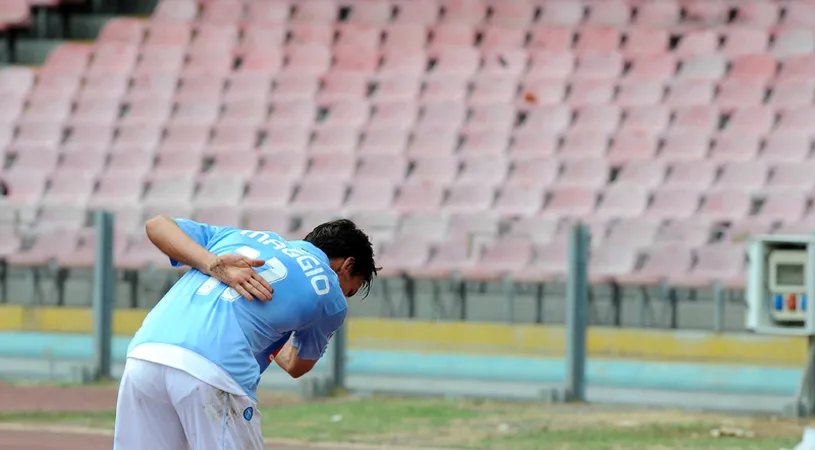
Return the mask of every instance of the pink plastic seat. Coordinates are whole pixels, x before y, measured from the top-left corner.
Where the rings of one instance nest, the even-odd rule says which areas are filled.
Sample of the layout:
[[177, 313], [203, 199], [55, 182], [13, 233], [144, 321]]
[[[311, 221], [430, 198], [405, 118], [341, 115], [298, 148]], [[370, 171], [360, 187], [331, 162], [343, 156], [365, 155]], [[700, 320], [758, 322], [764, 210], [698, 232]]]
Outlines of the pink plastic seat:
[[153, 125], [149, 126], [127, 125], [120, 125], [118, 128], [118, 133], [111, 148], [111, 153], [138, 152], [147, 152], [152, 153], [159, 144], [162, 137], [162, 128], [158, 125]]
[[143, 21], [137, 19], [125, 18], [115, 18], [108, 21], [101, 30], [97, 39], [98, 42], [117, 42], [135, 44], [139, 44], [143, 40], [146, 26]]
[[567, 240], [559, 239], [548, 243], [544, 243], [536, 246], [534, 256], [531, 262], [524, 268], [513, 271], [512, 276], [514, 280], [521, 282], [538, 283], [551, 281], [564, 278], [567, 272], [569, 248]]
[[319, 76], [315, 74], [289, 73], [283, 73], [276, 76], [274, 82], [274, 89], [271, 94], [271, 99], [275, 102], [281, 102], [298, 101], [302, 102], [307, 101], [311, 102], [316, 96], [319, 89]]
[[655, 246], [646, 251], [644, 261], [633, 273], [626, 275], [619, 275], [615, 277], [617, 281], [625, 285], [652, 285], [666, 280], [679, 274], [685, 273], [690, 270], [693, 260], [693, 256], [691, 250], [687, 247], [679, 245], [671, 245], [667, 246]]
[[246, 192], [243, 200], [243, 204], [248, 210], [254, 208], [262, 208], [287, 209], [295, 189], [292, 180], [282, 179], [275, 189], [269, 189], [267, 178], [255, 177], [247, 180]]
[[463, 144], [459, 150], [459, 154], [464, 157], [502, 156], [506, 151], [509, 139], [509, 132], [494, 130], [483, 129], [476, 131], [471, 131], [463, 133]]
[[23, 249], [11, 255], [7, 259], [8, 263], [16, 266], [29, 267], [44, 266], [53, 261], [59, 256], [74, 252], [77, 248], [78, 241], [77, 230], [66, 230], [48, 230], [37, 234], [31, 247], [27, 249]]
[[553, 80], [560, 80], [565, 79], [571, 75], [575, 69], [576, 63], [576, 59], [573, 53], [567, 51], [539, 50], [531, 54], [531, 63], [529, 71], [529, 78], [536, 80], [546, 79]]
[[260, 165], [260, 158], [258, 154], [252, 151], [239, 151], [235, 152], [216, 154], [213, 158], [212, 165], [207, 174], [232, 175], [244, 178], [248, 178], [254, 175]]
[[777, 32], [770, 50], [777, 58], [783, 60], [792, 57], [804, 55], [812, 55], [815, 50], [815, 34], [812, 30], [801, 28], [792, 28], [790, 29], [782, 29]]
[[726, 60], [721, 56], [714, 53], [689, 56], [684, 58], [677, 73], [677, 80], [682, 81], [705, 80], [716, 80], [724, 76], [726, 69]]
[[504, 237], [497, 240], [485, 248], [476, 266], [471, 268], [464, 268], [461, 272], [462, 278], [466, 280], [487, 281], [498, 281], [505, 275], [521, 269], [528, 265], [533, 256], [533, 248], [530, 240], [520, 237]]
[[57, 101], [52, 100], [50, 101], [42, 100], [29, 102], [28, 106], [22, 114], [18, 122], [21, 124], [32, 124], [44, 122], [57, 123], [64, 123], [68, 118], [71, 113], [72, 103], [69, 98]]
[[759, 158], [767, 162], [773, 163], [782, 162], [780, 163], [802, 161], [808, 158], [811, 150], [809, 136], [804, 133], [790, 133], [783, 132], [779, 133], [772, 133], [765, 137], [764, 142], [763, 150], [759, 156]]
[[[410, 75], [395, 75], [379, 80], [376, 86], [376, 89], [371, 96], [371, 101], [376, 104], [395, 102], [410, 102], [416, 100], [419, 96], [421, 88], [421, 80], [417, 77]], [[361, 98], [367, 94], [368, 84], [367, 80], [365, 80]]]
[[269, 108], [263, 101], [251, 100], [237, 100], [225, 103], [222, 114], [219, 119], [219, 125], [224, 126], [242, 126], [246, 127], [251, 126], [259, 126], [266, 120]]
[[661, 224], [659, 221], [637, 217], [635, 218], [621, 219], [614, 224], [610, 229], [608, 235], [604, 240], [604, 244], [612, 247], [616, 245], [622, 248], [633, 249], [639, 249], [651, 245], [656, 236]]
[[696, 80], [688, 81], [678, 82], [670, 87], [665, 102], [667, 105], [675, 108], [706, 105], [712, 104], [714, 96], [714, 84], [709, 81], [703, 81]]
[[619, 130], [620, 133], [645, 133], [651, 135], [656, 135], [660, 134], [667, 129], [671, 117], [669, 109], [661, 105], [649, 106], [634, 107], [626, 109], [622, 123]]
[[515, 184], [507, 184], [499, 189], [494, 206], [495, 211], [502, 216], [524, 216], [533, 215], [539, 212], [543, 206], [545, 195], [542, 187], [533, 185]]
[[436, 77], [426, 80], [424, 88], [420, 96], [421, 103], [425, 104], [436, 105], [445, 103], [459, 105], [463, 106], [468, 90], [468, 80], [462, 76], [452, 76], [448, 77]]
[[738, 162], [745, 162], [750, 161], [756, 158], [758, 153], [760, 144], [758, 136], [747, 134], [728, 134], [718, 136], [714, 141], [713, 147], [709, 158], [715, 161]]
[[98, 207], [109, 207], [117, 205], [133, 205], [138, 204], [143, 192], [143, 187], [144, 173], [137, 171], [130, 172], [120, 171], [115, 171], [104, 174], [100, 176], [97, 189], [92, 196], [89, 202], [89, 207], [93, 208]]
[[623, 80], [627, 83], [633, 83], [645, 81], [654, 82], [666, 82], [674, 77], [677, 69], [677, 60], [675, 55], [666, 53], [658, 56], [638, 57], [632, 58], [630, 62], [630, 67]]
[[287, 124], [282, 124], [276, 125], [272, 125], [264, 128], [261, 133], [262, 141], [259, 146], [259, 150], [264, 153], [272, 153], [305, 152], [309, 144], [311, 137], [311, 129], [307, 126], [294, 126]]
[[469, 242], [465, 239], [457, 239], [443, 243], [437, 247], [426, 265], [420, 268], [416, 268], [409, 271], [410, 276], [417, 277], [435, 279], [445, 279], [450, 277], [454, 273], [462, 269], [474, 266], [476, 261], [476, 256], [472, 250]]
[[593, 53], [583, 55], [579, 57], [575, 70], [572, 76], [574, 80], [586, 81], [589, 80], [612, 80], [617, 78], [622, 74], [623, 68], [623, 59], [621, 55], [615, 51], [610, 51], [607, 54]]
[[393, 76], [402, 75], [417, 78], [424, 74], [428, 61], [428, 57], [423, 49], [404, 50], [396, 48], [397, 49], [386, 49], [383, 58], [379, 73], [383, 76]]
[[381, 251], [377, 256], [377, 261], [382, 267], [382, 271], [385, 275], [398, 276], [410, 271], [424, 267], [429, 261], [431, 250], [429, 243], [413, 236], [401, 236], [393, 241], [384, 243]]
[[567, 217], [574, 218], [587, 217], [593, 213], [597, 202], [597, 194], [595, 190], [587, 187], [574, 187], [570, 188], [555, 188], [549, 191], [549, 198], [541, 214], [558, 217]]
[[214, 153], [223, 153], [246, 152], [253, 150], [257, 144], [258, 138], [258, 130], [255, 126], [251, 125], [223, 125], [215, 127], [213, 133], [211, 141], [207, 146], [208, 151]]
[[321, 153], [353, 153], [359, 142], [359, 132], [356, 128], [344, 126], [336, 126], [332, 127], [323, 127], [316, 131], [309, 148], [310, 152], [314, 154]]
[[780, 119], [777, 123], [775, 128], [777, 132], [795, 133], [806, 132], [811, 135], [811, 128], [805, 125], [815, 119], [815, 108], [810, 106], [800, 108], [788, 109], [782, 112]]
[[407, 153], [410, 156], [424, 157], [427, 156], [443, 156], [452, 155], [455, 149], [458, 145], [459, 135], [456, 129], [426, 126], [424, 127], [417, 127], [414, 131], [412, 138], [408, 146]]
[[303, 22], [301, 23], [294, 23], [290, 24], [290, 33], [291, 37], [290, 42], [297, 44], [313, 44], [330, 47], [334, 40], [334, 31], [331, 26], [326, 26], [326, 24], [318, 23]]
[[638, 253], [636, 248], [622, 246], [619, 242], [614, 244], [602, 245], [592, 252], [588, 268], [590, 282], [595, 284], [602, 283], [607, 283], [616, 280], [617, 277], [631, 274], [634, 270], [638, 261]]
[[356, 157], [352, 154], [319, 154], [311, 157], [311, 162], [306, 175], [313, 179], [332, 180], [349, 180], [352, 176], [356, 167]]
[[484, 105], [473, 105], [470, 109], [469, 117], [466, 123], [465, 131], [475, 131], [509, 133], [514, 127], [517, 120], [517, 112], [511, 103], [506, 104]]
[[345, 126], [347, 127], [360, 128], [368, 121], [370, 114], [370, 106], [367, 101], [361, 100], [348, 100], [340, 102], [336, 102], [326, 106], [327, 114], [319, 126], [336, 127]]
[[36, 149], [32, 148], [18, 153], [13, 165], [11, 166], [10, 171], [19, 172], [36, 172], [49, 173], [56, 169], [60, 158], [59, 152], [55, 149], [43, 148]]
[[74, 151], [72, 152], [67, 152], [63, 154], [61, 163], [57, 169], [61, 172], [72, 173], [76, 175], [82, 174], [93, 175], [100, 173], [107, 162], [107, 154], [103, 152], [81, 151]]
[[[583, 26], [578, 33], [578, 39], [575, 45], [575, 51], [582, 54], [592, 54], [596, 55], [603, 54], [610, 54], [618, 49], [621, 39], [621, 33], [619, 29], [605, 26]], [[605, 60], [605, 58], [600, 58], [596, 60]]]
[[409, 131], [401, 128], [379, 127], [374, 128], [369, 128], [364, 132], [364, 136], [362, 141], [357, 149], [357, 153], [361, 155], [402, 155], [406, 148], [409, 136]]
[[41, 209], [37, 222], [37, 228], [40, 230], [58, 229], [71, 230], [78, 230], [85, 225], [87, 213], [84, 207], [79, 204], [60, 203], [52, 204], [43, 205]]
[[625, 164], [619, 172], [612, 186], [620, 186], [650, 188], [654, 188], [661, 185], [666, 175], [666, 164], [661, 161], [633, 161]]
[[744, 271], [746, 263], [746, 252], [744, 246], [728, 244], [716, 244], [700, 248], [695, 251], [696, 261], [688, 273], [670, 277], [669, 281], [673, 285], [685, 287], [704, 287], [712, 285], [716, 281], [730, 280], [740, 278]]
[[603, 191], [601, 199], [594, 216], [605, 219], [620, 218], [632, 218], [641, 216], [648, 205], [649, 199], [649, 192], [643, 188], [635, 188], [628, 186], [613, 186]]
[[497, 49], [483, 48], [483, 64], [480, 70], [481, 74], [489, 76], [499, 76], [519, 78], [526, 72], [529, 59], [529, 54], [525, 48], [511, 48]]
[[687, 189], [664, 187], [653, 192], [651, 203], [646, 212], [646, 218], [657, 220], [668, 219], [683, 219], [693, 216], [700, 206], [701, 195], [697, 189]]
[[570, 187], [597, 188], [606, 184], [608, 177], [608, 166], [606, 162], [592, 159], [580, 160], [569, 161], [564, 164], [562, 173], [557, 181], [557, 185], [561, 187]]
[[398, 182], [404, 179], [406, 175], [408, 167], [407, 161], [404, 157], [396, 156], [389, 154], [372, 154], [360, 157], [358, 166], [354, 177], [358, 179], [375, 180], [390, 180]]
[[677, 108], [674, 112], [674, 118], [671, 124], [671, 133], [688, 133], [695, 132], [709, 134], [718, 129], [720, 114], [719, 108], [711, 105], [700, 105], [696, 106]]
[[307, 100], [290, 100], [286, 101], [276, 101], [272, 103], [272, 111], [268, 122], [273, 125], [277, 126], [288, 125], [298, 125], [296, 126], [310, 125], [314, 120], [317, 114], [317, 106], [313, 101]]
[[63, 150], [67, 152], [80, 151], [82, 150], [90, 152], [107, 152], [111, 147], [113, 140], [114, 129], [110, 126], [88, 125], [86, 126], [75, 126], [71, 128], [69, 136], [63, 145]]
[[300, 212], [326, 212], [339, 211], [345, 199], [346, 190], [344, 185], [340, 185], [335, 181], [326, 182], [320, 181], [304, 181], [300, 183], [291, 203], [293, 210]]
[[675, 25], [679, 22], [681, 10], [679, 2], [667, 0], [658, 2], [644, 2], [637, 5], [636, 23], [640, 25], [652, 26], [658, 29], [669, 27]]
[[344, 210], [350, 213], [373, 212], [384, 212], [389, 210], [395, 197], [396, 188], [392, 180], [372, 179], [366, 180], [356, 180], [350, 187], [348, 197], [344, 205]]
[[319, 94], [320, 102], [325, 103], [358, 100], [366, 97], [368, 89], [368, 78], [357, 73], [349, 72], [330, 72], [322, 78], [322, 89]]
[[505, 179], [509, 169], [509, 161], [502, 156], [494, 156], [486, 155], [484, 156], [468, 158], [462, 161], [461, 169], [457, 181], [465, 183], [481, 183], [487, 185], [496, 185], [500, 183]]
[[509, 233], [509, 235], [526, 237], [536, 244], [551, 242], [557, 233], [560, 221], [559, 218], [543, 215], [528, 216], [521, 217], [511, 223]]
[[415, 102], [409, 101], [394, 101], [392, 102], [386, 102], [377, 104], [374, 108], [372, 116], [369, 122], [369, 127], [374, 128], [386, 128], [407, 130], [415, 123], [419, 114], [419, 106]]
[[328, 0], [305, 0], [296, 4], [292, 17], [292, 21], [305, 22], [330, 23], [336, 20], [338, 15], [338, 5], [334, 1]]
[[811, 79], [813, 73], [815, 73], [815, 56], [811, 54], [800, 55], [792, 56], [783, 61], [779, 70], [777, 78], [777, 82], [787, 82], [806, 81]]
[[468, 101], [474, 105], [499, 105], [511, 102], [516, 96], [518, 84], [516, 78], [512, 76], [496, 75], [482, 75], [475, 78], [473, 82], [473, 90]]
[[610, 134], [618, 128], [621, 118], [622, 113], [620, 107], [616, 105], [594, 105], [581, 108], [577, 111], [577, 116], [572, 125], [571, 132], [593, 132]]
[[755, 54], [749, 54], [735, 57], [731, 62], [731, 66], [727, 78], [734, 80], [743, 80], [767, 82], [775, 76], [777, 70], [778, 62], [771, 55], [764, 53], [759, 53]]
[[256, 208], [244, 208], [244, 224], [247, 229], [258, 230], [269, 230], [281, 235], [285, 238], [290, 238], [289, 233], [291, 229], [291, 218], [286, 211], [272, 207], [260, 207]]
[[441, 208], [446, 212], [459, 213], [475, 213], [488, 211], [492, 204], [495, 196], [495, 189], [491, 186], [478, 183], [461, 183], [451, 186]]
[[725, 110], [754, 107], [763, 104], [766, 94], [766, 85], [764, 81], [731, 79], [720, 84], [716, 103]]
[[239, 205], [206, 205], [197, 207], [193, 210], [193, 220], [211, 225], [229, 227], [242, 228], [243, 224], [243, 208]]
[[665, 92], [665, 88], [662, 82], [656, 81], [642, 81], [644, 82], [625, 84], [621, 85], [617, 94], [616, 104], [624, 108], [650, 106], [657, 105], [661, 102]]
[[404, 214], [397, 228], [397, 236], [420, 236], [425, 240], [432, 242], [439, 242], [446, 238], [449, 223], [448, 216], [438, 214], [438, 211], [431, 212], [420, 212]]
[[626, 33], [626, 39], [622, 47], [623, 54], [627, 57], [643, 57], [661, 55], [667, 51], [669, 44], [669, 35], [666, 29], [653, 28], [647, 27], [630, 27]]
[[413, 158], [412, 163], [412, 169], [408, 177], [410, 181], [444, 184], [452, 182], [457, 176], [460, 169], [460, 161], [454, 156], [439, 156], [434, 157], [430, 156]]
[[550, 134], [563, 133], [569, 128], [572, 118], [572, 111], [566, 106], [562, 105], [558, 106], [537, 108], [529, 112], [524, 122], [518, 127], [518, 131], [522, 132], [526, 130], [533, 132], [544, 134]]
[[714, 221], [734, 221], [742, 219], [748, 215], [751, 205], [751, 200], [750, 193], [742, 190], [722, 190], [707, 193], [701, 206], [695, 216], [701, 220]]
[[622, 164], [625, 166], [633, 162], [647, 161], [655, 158], [658, 146], [658, 138], [650, 133], [636, 132], [622, 132], [613, 137], [612, 142], [606, 157], [611, 164]]
[[71, 125], [112, 125], [117, 121], [120, 110], [120, 105], [118, 100], [100, 100], [79, 102], [76, 106], [70, 121]]
[[170, 100], [166, 98], [154, 98], [150, 99], [146, 98], [144, 99], [131, 101], [126, 107], [124, 114], [120, 119], [120, 124], [131, 126], [143, 126], [141, 125], [153, 126], [161, 124], [167, 121], [171, 114], [173, 106]]
[[768, 171], [768, 167], [763, 162], [757, 161], [746, 161], [742, 162], [733, 162], [722, 165], [720, 177], [714, 187], [724, 189], [728, 189], [754, 191], [763, 188], [766, 182]]
[[767, 32], [763, 29], [759, 29], [746, 27], [734, 27], [725, 31], [724, 36], [725, 40], [721, 50], [723, 54], [730, 58], [744, 55], [761, 53], [767, 50], [769, 39]]
[[750, 220], [770, 225], [775, 223], [784, 222], [792, 222], [799, 221], [803, 216], [807, 209], [808, 197], [806, 192], [782, 191], [784, 192], [772, 192], [767, 194], [757, 214], [750, 216]]
[[375, 48], [365, 49], [356, 45], [336, 45], [334, 48], [334, 63], [333, 70], [345, 73], [349, 73], [370, 75], [377, 71], [381, 57], [379, 51]]
[[783, 193], [788, 192], [807, 192], [815, 188], [815, 180], [808, 174], [815, 170], [815, 166], [809, 161], [798, 161], [796, 162], [784, 162], [778, 163], [773, 167], [768, 181], [766, 187], [770, 191], [775, 191]]
[[810, 105], [810, 101], [815, 95], [815, 82], [808, 80], [802, 80], [800, 81], [778, 81], [771, 87], [771, 91], [768, 103], [777, 110], [793, 109], [804, 107]]
[[421, 182], [416, 181], [406, 183], [401, 185], [399, 192], [394, 202], [394, 208], [398, 211], [404, 213], [427, 212], [438, 211], [441, 206], [444, 196], [444, 188], [440, 185], [435, 183]]
[[288, 73], [302, 75], [321, 75], [329, 70], [331, 62], [331, 50], [326, 46], [315, 44], [290, 44], [287, 49], [287, 64], [285, 69]]
[[519, 161], [531, 159], [536, 159], [553, 156], [557, 150], [559, 143], [559, 137], [555, 134], [545, 133], [536, 133], [530, 129], [526, 129], [516, 133], [512, 136], [511, 145], [508, 156], [515, 161]]
[[704, 190], [711, 186], [717, 174], [718, 167], [714, 162], [707, 160], [689, 160], [687, 161], [678, 161], [672, 164], [667, 178], [664, 184], [665, 187], [676, 189]]
[[609, 139], [607, 133], [600, 131], [595, 132], [587, 131], [582, 132], [573, 128], [571, 132], [564, 137], [562, 145], [557, 155], [565, 161], [593, 159], [604, 159], [606, 151], [609, 145]]
[[149, 187], [144, 195], [143, 202], [146, 207], [152, 207], [168, 205], [189, 205], [192, 199], [195, 188], [195, 183], [192, 177], [182, 176], [169, 176], [166, 178], [154, 178], [150, 183]]
[[675, 162], [705, 159], [709, 151], [709, 137], [697, 132], [679, 132], [666, 135], [664, 139], [664, 144], [658, 156], [662, 160], [668, 162]]
[[23, 152], [28, 150], [45, 149], [56, 149], [63, 140], [63, 128], [62, 124], [56, 123], [41, 123], [33, 124], [19, 125], [16, 137], [10, 149]]
[[559, 173], [561, 165], [559, 160], [553, 158], [542, 156], [544, 157], [531, 158], [514, 162], [512, 170], [508, 176], [507, 184], [519, 186], [532, 186], [543, 187], [551, 185], [554, 183]]
[[233, 205], [238, 204], [244, 195], [245, 185], [245, 180], [242, 176], [234, 174], [217, 174], [209, 174], [202, 179], [199, 185], [194, 198], [194, 202], [199, 205], [215, 206], [216, 205]]

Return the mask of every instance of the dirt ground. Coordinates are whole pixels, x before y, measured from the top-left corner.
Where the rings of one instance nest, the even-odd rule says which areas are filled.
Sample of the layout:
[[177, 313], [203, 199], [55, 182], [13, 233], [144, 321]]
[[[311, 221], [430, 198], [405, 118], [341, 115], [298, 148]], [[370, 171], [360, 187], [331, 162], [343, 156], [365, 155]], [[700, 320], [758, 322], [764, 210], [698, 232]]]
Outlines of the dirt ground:
[[[115, 409], [117, 391], [112, 387], [73, 387], [47, 386], [14, 386], [0, 382], [0, 411], [12, 413], [17, 412], [93, 412], [110, 411]], [[0, 450], [111, 450], [113, 441], [111, 432], [87, 429], [54, 426], [50, 423], [39, 427], [10, 425], [0, 427]], [[306, 445], [269, 442], [266, 447], [278, 450], [341, 450], [362, 447], [356, 446], [342, 446]]]

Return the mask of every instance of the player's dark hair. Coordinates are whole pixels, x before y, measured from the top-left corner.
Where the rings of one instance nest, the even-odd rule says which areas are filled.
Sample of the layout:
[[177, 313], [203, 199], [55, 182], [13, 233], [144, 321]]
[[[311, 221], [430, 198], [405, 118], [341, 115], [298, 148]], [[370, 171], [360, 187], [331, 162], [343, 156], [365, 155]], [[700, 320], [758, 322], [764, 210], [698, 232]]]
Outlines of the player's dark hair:
[[354, 262], [352, 268], [352, 275], [364, 277], [361, 289], [364, 297], [369, 294], [372, 281], [380, 268], [375, 266], [373, 246], [369, 238], [363, 231], [359, 229], [353, 221], [346, 219], [340, 219], [321, 224], [314, 228], [304, 239], [323, 251], [329, 259], [354, 257]]

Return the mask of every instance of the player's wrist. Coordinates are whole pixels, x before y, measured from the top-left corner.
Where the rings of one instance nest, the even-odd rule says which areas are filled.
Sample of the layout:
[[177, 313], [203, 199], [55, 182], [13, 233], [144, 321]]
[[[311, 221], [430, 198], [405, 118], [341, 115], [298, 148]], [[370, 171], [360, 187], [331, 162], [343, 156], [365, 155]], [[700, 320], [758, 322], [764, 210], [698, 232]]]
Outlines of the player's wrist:
[[217, 273], [222, 265], [222, 261], [219, 256], [214, 254], [210, 253], [206, 259], [203, 265], [204, 270], [203, 270], [206, 275], [212, 276], [216, 276]]

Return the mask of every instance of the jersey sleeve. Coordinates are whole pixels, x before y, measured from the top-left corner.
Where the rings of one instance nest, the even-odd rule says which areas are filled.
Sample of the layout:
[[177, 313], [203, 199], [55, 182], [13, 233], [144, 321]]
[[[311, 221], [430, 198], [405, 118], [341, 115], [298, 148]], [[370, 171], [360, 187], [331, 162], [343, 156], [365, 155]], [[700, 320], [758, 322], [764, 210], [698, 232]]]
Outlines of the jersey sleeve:
[[[190, 237], [198, 244], [206, 248], [215, 235], [220, 231], [221, 227], [212, 226], [207, 224], [200, 223], [186, 219], [175, 219], [176, 224]], [[184, 264], [171, 258], [170, 260], [172, 267], [182, 267]]]
[[305, 360], [317, 360], [321, 358], [325, 352], [329, 341], [333, 335], [342, 325], [347, 311], [343, 310], [342, 312], [322, 318], [310, 326], [304, 329], [295, 332], [292, 344], [297, 350], [298, 357]]

